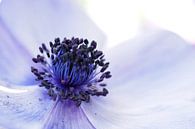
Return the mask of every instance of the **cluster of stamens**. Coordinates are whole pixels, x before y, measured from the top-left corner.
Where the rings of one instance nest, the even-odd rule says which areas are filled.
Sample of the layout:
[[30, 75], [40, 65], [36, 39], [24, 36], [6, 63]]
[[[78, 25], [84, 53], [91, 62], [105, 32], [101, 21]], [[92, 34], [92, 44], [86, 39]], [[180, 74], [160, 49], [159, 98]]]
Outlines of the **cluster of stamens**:
[[90, 42], [86, 39], [73, 38], [69, 39], [64, 38], [63, 41], [60, 41], [60, 38], [56, 38], [54, 41], [49, 43], [50, 51], [44, 43], [39, 47], [40, 54], [36, 57], [32, 59], [34, 63], [39, 63], [42, 67], [38, 69], [34, 67], [31, 67], [31, 72], [36, 76], [36, 80], [40, 82], [40, 87], [45, 87], [48, 91], [48, 95], [55, 101], [58, 97], [62, 100], [70, 100], [75, 102], [78, 107], [83, 102], [81, 101], [89, 102], [91, 96], [105, 96], [108, 94], [108, 90], [105, 88], [106, 84], [102, 82], [106, 79], [111, 77], [110, 71], [106, 71], [109, 65], [109, 62], [105, 62], [104, 56], [103, 52], [96, 49], [97, 43], [94, 41]]

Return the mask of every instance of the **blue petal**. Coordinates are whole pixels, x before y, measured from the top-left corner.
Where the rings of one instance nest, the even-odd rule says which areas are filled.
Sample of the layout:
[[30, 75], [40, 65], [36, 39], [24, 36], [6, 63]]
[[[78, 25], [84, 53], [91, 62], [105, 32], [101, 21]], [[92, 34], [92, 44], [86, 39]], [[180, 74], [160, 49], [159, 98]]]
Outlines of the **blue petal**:
[[92, 21], [74, 1], [70, 0], [54, 0], [56, 1], [50, 0], [21, 0], [17, 1], [13, 0], [3, 0], [0, 6], [0, 16], [8, 28], [17, 39], [22, 42], [25, 47], [27, 47], [30, 52], [35, 53], [39, 50], [37, 48], [40, 43], [44, 42], [48, 42], [52, 40], [57, 37], [73, 37], [71, 36], [87, 38], [90, 40], [94, 39], [100, 43], [99, 46], [101, 46], [105, 39], [105, 37], [103, 34]]
[[20, 87], [20, 89], [11, 89], [0, 86], [0, 125], [5, 128], [8, 129], [27, 129], [25, 128], [32, 129], [40, 129], [45, 119], [46, 115], [50, 110], [53, 105], [52, 101], [40, 90], [42, 88], [32, 86], [24, 89], [25, 88]]
[[188, 43], [176, 35], [170, 32], [160, 30], [162, 31], [147, 32], [136, 39], [128, 41], [127, 43], [123, 44], [115, 49], [111, 50], [110, 57], [112, 54], [111, 65], [111, 69], [113, 73], [113, 78], [108, 82], [110, 86], [110, 94], [105, 98], [96, 98], [92, 100], [90, 105], [83, 105], [84, 110], [90, 120], [95, 127], [103, 129], [117, 129], [121, 128], [126, 129], [141, 129], [145, 128], [150, 129], [191, 129], [195, 127], [195, 85], [195, 68], [194, 70], [195, 62], [195, 46]]
[[47, 119], [43, 127], [43, 129], [95, 129], [95, 128], [88, 119], [84, 112], [83, 112], [82, 108], [78, 107], [76, 107], [75, 103], [66, 101], [59, 101], [61, 100], [57, 101], [55, 105], [51, 111], [48, 115]]
[[30, 67], [32, 63], [31, 58], [32, 58], [30, 54], [20, 43], [14, 35], [12, 35], [0, 18], [0, 36], [1, 34], [0, 41], [0, 55], [1, 59], [0, 64], [0, 80], [2, 80], [6, 81], [10, 83], [17, 84], [30, 85], [34, 83], [34, 79], [31, 72], [30, 71]]

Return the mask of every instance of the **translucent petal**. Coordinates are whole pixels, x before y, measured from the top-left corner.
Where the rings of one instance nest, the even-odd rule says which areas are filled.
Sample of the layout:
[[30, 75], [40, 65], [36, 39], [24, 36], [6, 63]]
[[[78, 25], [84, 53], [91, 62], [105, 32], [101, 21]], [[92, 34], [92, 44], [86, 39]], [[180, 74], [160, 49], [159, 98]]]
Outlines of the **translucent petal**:
[[[95, 129], [86, 116], [82, 109], [82, 108], [76, 106], [75, 103], [71, 102], [62, 101], [58, 100], [59, 101], [54, 101], [48, 96], [47, 91], [37, 86], [33, 86], [25, 88], [20, 85], [19, 86], [15, 86], [15, 89], [7, 88], [9, 84], [5, 84], [2, 86], [0, 86], [0, 124], [3, 128], [10, 129], [26, 129], [28, 126], [28, 129]], [[12, 124], [10, 124], [10, 121], [12, 121]]]
[[[136, 77], [140, 77], [140, 75], [144, 76], [145, 74], [149, 74], [153, 75], [155, 73], [160, 73], [160, 72], [170, 68], [172, 65], [176, 64], [181, 63], [182, 60], [187, 59], [186, 57], [190, 57], [194, 56], [192, 52], [194, 51], [194, 46], [188, 43], [175, 34], [171, 32], [163, 30], [154, 30], [146, 32], [145, 32], [141, 34], [134, 39], [128, 41], [113, 49], [107, 51], [106, 53], [106, 57], [108, 58], [111, 63], [110, 64], [110, 69], [112, 73], [115, 78], [114, 84], [123, 82], [124, 84], [124, 81], [129, 81], [129, 79], [135, 79]], [[119, 71], [124, 76], [118, 76]], [[114, 81], [110, 82], [111, 83]]]
[[63, 102], [59, 100], [60, 101], [57, 101], [55, 105], [49, 114], [43, 128], [46, 129], [96, 129], [90, 122], [87, 117], [83, 111], [80, 107], [76, 107], [75, 103], [71, 102], [67, 102], [63, 101]]
[[28, 129], [40, 129], [45, 119], [46, 115], [50, 110], [52, 105], [53, 105], [52, 101], [42, 92], [41, 88], [32, 86], [32, 87], [25, 88], [25, 89], [20, 86], [20, 89], [15, 89], [5, 88], [4, 86], [0, 86], [0, 124], [3, 128], [10, 129], [26, 129], [28, 126]]
[[2, 80], [15, 84], [30, 85], [34, 83], [34, 79], [31, 72], [30, 71], [30, 67], [32, 63], [31, 56], [29, 52], [22, 46], [15, 36], [10, 33], [10, 32], [4, 24], [0, 18], [0, 36], [1, 34], [0, 41], [0, 55], [1, 59], [0, 64], [0, 80]]
[[[105, 129], [118, 129], [122, 128], [127, 129], [163, 129], [167, 128], [174, 129], [191, 129], [195, 127], [195, 93], [195, 82], [194, 78], [195, 74], [195, 47], [189, 44], [173, 33], [166, 31], [156, 31], [158, 32], [147, 34], [140, 37], [141, 39], [133, 40], [111, 51], [114, 54], [111, 63], [111, 67], [113, 74], [113, 78], [108, 82], [110, 86], [110, 94], [104, 98], [95, 98], [91, 102], [91, 104], [83, 104], [83, 108], [89, 119], [96, 128]], [[133, 55], [131, 49], [134, 53]]]
[[44, 42], [48, 42], [52, 40], [57, 37], [73, 37], [71, 36], [78, 37], [87, 38], [91, 40], [93, 39], [98, 41], [101, 47], [105, 37], [103, 34], [92, 21], [83, 11], [77, 4], [74, 0], [54, 0], [56, 1], [50, 0], [21, 0], [17, 1], [13, 0], [3, 0], [0, 6], [0, 16], [8, 28], [17, 39], [22, 42], [23, 45], [28, 48], [29, 51], [34, 53], [37, 52], [37, 44]]
[[93, 96], [90, 103], [83, 103], [82, 106], [84, 112], [88, 118], [94, 126], [97, 129], [130, 129], [130, 126], [128, 125], [130, 121], [129, 113], [127, 110], [127, 109], [129, 105], [125, 106], [124, 104], [120, 102], [122, 100], [116, 100], [116, 98], [112, 99], [112, 97], [108, 97], [100, 99], [101, 98], [95, 98], [95, 100]]

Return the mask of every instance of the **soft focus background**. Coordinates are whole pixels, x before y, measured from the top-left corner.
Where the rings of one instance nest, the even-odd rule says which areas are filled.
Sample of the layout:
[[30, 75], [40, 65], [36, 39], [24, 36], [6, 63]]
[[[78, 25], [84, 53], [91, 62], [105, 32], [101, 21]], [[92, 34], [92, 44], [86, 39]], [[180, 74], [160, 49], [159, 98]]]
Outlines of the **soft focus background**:
[[159, 27], [164, 29], [169, 30], [178, 34], [183, 38], [192, 43], [195, 43], [195, 1], [191, 0], [78, 0], [81, 4], [86, 10], [92, 19], [104, 32], [108, 38], [108, 47], [112, 47], [128, 39], [132, 38], [141, 31], [146, 29], [150, 29], [153, 27]]

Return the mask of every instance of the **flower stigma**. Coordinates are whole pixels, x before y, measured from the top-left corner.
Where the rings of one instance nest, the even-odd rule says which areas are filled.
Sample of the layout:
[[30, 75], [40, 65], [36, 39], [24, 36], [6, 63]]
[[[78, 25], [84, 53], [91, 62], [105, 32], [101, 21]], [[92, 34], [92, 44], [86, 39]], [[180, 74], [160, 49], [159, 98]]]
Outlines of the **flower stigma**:
[[92, 41], [91, 43], [86, 39], [78, 38], [74, 38], [69, 39], [65, 38], [61, 42], [60, 38], [56, 38], [53, 42], [49, 42], [50, 49], [43, 43], [39, 48], [40, 54], [37, 55], [37, 57], [32, 58], [32, 62], [41, 64], [39, 68], [31, 67], [31, 72], [36, 76], [35, 80], [39, 82], [39, 86], [44, 88], [48, 90], [48, 94], [55, 102], [57, 99], [64, 100], [69, 100], [75, 102], [76, 106], [80, 106], [83, 101], [88, 103], [91, 96], [105, 96], [108, 94], [108, 90], [105, 88], [107, 84], [103, 83], [104, 79], [111, 78], [111, 72], [106, 70], [109, 66], [109, 62], [105, 61], [103, 52], [96, 49], [97, 45], [96, 41]]

